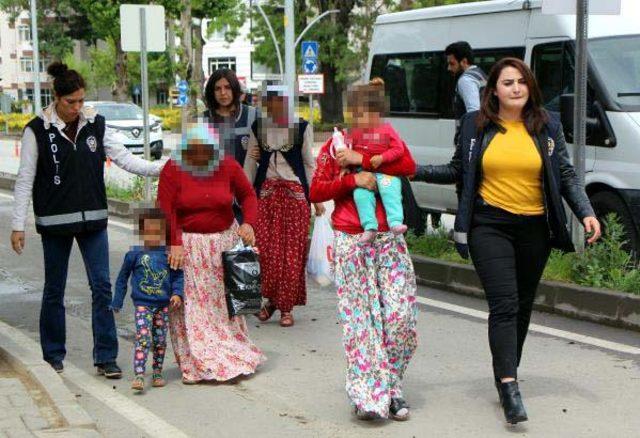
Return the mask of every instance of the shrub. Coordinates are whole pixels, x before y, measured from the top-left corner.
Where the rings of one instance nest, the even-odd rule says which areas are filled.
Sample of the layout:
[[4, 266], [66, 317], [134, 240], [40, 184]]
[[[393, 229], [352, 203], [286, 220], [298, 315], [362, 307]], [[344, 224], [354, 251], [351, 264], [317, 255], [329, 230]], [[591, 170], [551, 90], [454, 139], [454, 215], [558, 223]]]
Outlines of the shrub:
[[587, 286], [610, 288], [629, 292], [640, 293], [640, 275], [631, 255], [623, 248], [626, 243], [624, 238], [625, 234], [623, 225], [612, 212], [604, 220], [605, 233], [598, 243], [587, 246], [582, 254], [576, 254], [572, 269], [572, 278], [576, 283]]

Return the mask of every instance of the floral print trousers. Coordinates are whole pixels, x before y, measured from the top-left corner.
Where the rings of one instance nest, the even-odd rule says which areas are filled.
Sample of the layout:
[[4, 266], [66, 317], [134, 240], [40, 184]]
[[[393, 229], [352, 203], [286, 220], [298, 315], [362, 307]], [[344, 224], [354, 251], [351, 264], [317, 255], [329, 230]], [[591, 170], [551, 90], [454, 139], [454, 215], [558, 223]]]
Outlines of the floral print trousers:
[[167, 334], [169, 315], [169, 310], [167, 306], [155, 307], [140, 306], [135, 306], [136, 338], [134, 356], [134, 372], [136, 376], [143, 376], [145, 372], [148, 355], [153, 344], [153, 374], [161, 374], [165, 355]]
[[402, 378], [417, 346], [416, 316], [418, 311], [415, 302], [416, 284], [413, 266], [403, 237], [380, 232], [372, 244], [363, 245], [358, 242], [359, 236], [336, 231], [334, 243], [334, 276], [337, 287], [339, 317], [343, 327], [343, 342], [347, 359], [346, 391], [352, 404], [359, 409], [378, 414], [384, 418], [388, 417], [389, 407], [392, 398], [402, 397]]

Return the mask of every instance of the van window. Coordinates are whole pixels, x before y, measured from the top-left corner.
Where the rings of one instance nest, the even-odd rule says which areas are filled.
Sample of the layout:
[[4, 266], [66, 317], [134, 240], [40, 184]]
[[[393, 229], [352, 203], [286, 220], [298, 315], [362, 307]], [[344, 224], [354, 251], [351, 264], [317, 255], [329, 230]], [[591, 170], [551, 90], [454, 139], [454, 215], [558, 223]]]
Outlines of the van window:
[[548, 110], [555, 111], [560, 111], [560, 96], [563, 94], [573, 93], [574, 87], [574, 61], [572, 53], [570, 53], [568, 44], [564, 42], [553, 42], [555, 43], [542, 44], [535, 46], [532, 53], [532, 67], [542, 93], [544, 105]]
[[[443, 51], [431, 52], [374, 55], [372, 62], [370, 79], [374, 77], [381, 77], [385, 82], [385, 86], [389, 101], [390, 114], [394, 116], [410, 116], [454, 119], [453, 101], [455, 90], [455, 80], [447, 70], [446, 58]], [[525, 51], [523, 46], [513, 48], [481, 49], [474, 51], [475, 62], [487, 73], [496, 61], [504, 57], [511, 56], [523, 59]]]
[[391, 113], [398, 113], [417, 114], [436, 117], [440, 114], [440, 96], [445, 78], [441, 71], [446, 70], [443, 56], [439, 53], [412, 53], [408, 54], [400, 54], [378, 55], [374, 57], [371, 72], [371, 77], [381, 77], [385, 82], [385, 86], [389, 101], [389, 109]]

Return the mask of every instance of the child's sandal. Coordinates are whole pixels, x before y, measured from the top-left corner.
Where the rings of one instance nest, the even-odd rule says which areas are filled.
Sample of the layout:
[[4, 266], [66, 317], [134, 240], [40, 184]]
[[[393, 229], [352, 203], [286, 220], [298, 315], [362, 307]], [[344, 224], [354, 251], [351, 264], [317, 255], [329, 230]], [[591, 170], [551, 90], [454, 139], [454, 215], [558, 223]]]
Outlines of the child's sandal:
[[134, 391], [141, 392], [144, 390], [144, 377], [140, 376], [136, 376], [133, 381], [131, 387]]
[[154, 372], [152, 380], [152, 386], [155, 387], [162, 387], [166, 386], [166, 382], [163, 378], [161, 374], [155, 374]]

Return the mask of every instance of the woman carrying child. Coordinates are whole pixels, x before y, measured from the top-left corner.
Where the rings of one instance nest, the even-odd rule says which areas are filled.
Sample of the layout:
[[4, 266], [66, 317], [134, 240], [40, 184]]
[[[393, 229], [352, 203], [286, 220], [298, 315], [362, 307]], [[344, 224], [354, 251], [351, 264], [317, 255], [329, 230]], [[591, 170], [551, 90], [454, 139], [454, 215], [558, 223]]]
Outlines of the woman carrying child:
[[[327, 142], [318, 154], [316, 171], [310, 188], [311, 202], [323, 202], [333, 199], [336, 205], [332, 215], [332, 223], [335, 233], [333, 266], [337, 288], [339, 316], [343, 327], [343, 342], [347, 358], [346, 390], [359, 419], [391, 418], [405, 421], [409, 416], [409, 407], [403, 397], [402, 378], [417, 345], [415, 296], [416, 292], [415, 274], [404, 238], [390, 230], [388, 217], [381, 201], [376, 198], [374, 211], [377, 223], [377, 232], [370, 244], [363, 245], [361, 241], [364, 231], [354, 198], [354, 189], [359, 188], [375, 190], [379, 179], [372, 172], [372, 155], [358, 145], [352, 147], [357, 150], [345, 149], [333, 152], [331, 142]], [[415, 172], [415, 163], [408, 150], [390, 126], [378, 124], [385, 107], [384, 89], [380, 80], [370, 84], [356, 87], [349, 94], [348, 106], [353, 115], [354, 128], [361, 130], [362, 138], [388, 138], [403, 145], [404, 153], [397, 159], [379, 163], [376, 170], [386, 175], [409, 176]], [[344, 166], [356, 166], [362, 168], [361, 172], [344, 174]]]
[[[238, 376], [252, 374], [265, 359], [262, 353], [249, 339], [244, 316], [228, 317], [223, 281], [222, 252], [230, 250], [242, 239], [245, 244], [255, 245], [254, 227], [258, 210], [256, 195], [243, 170], [232, 155], [226, 155], [212, 126], [206, 123], [188, 125], [183, 135], [183, 145], [179, 155], [167, 163], [160, 176], [158, 199], [160, 206], [168, 218], [171, 249], [169, 259], [172, 268], [184, 266], [184, 304], [171, 314], [170, 325], [173, 348], [183, 376], [183, 383], [190, 384], [211, 380], [226, 381]], [[244, 222], [239, 225], [234, 218], [232, 205], [235, 197], [242, 208]]]

